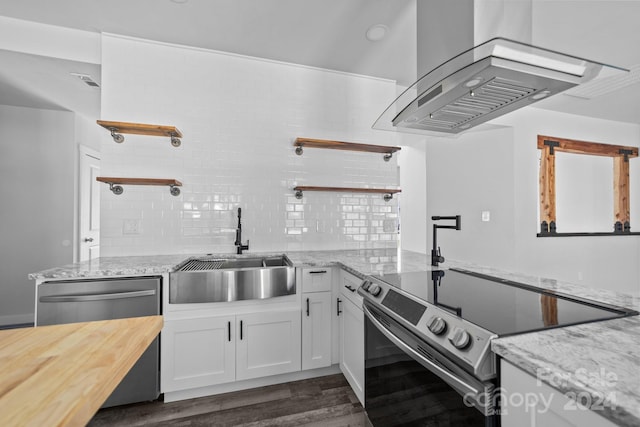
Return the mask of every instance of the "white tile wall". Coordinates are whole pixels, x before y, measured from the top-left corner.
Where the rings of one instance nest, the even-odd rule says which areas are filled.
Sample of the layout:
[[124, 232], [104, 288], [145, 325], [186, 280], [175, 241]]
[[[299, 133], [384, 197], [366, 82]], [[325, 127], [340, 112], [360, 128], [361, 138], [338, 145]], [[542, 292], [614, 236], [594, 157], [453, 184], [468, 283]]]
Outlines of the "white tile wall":
[[[397, 247], [397, 196], [390, 202], [383, 202], [382, 195], [306, 192], [302, 200], [295, 199], [292, 188], [297, 185], [397, 188], [398, 184], [397, 161], [384, 162], [379, 154], [334, 151], [308, 148], [301, 157], [295, 154], [292, 144], [297, 136], [389, 145], [396, 145], [396, 134], [371, 130], [371, 124], [395, 96], [395, 82], [215, 52], [111, 36], [103, 36], [102, 119], [109, 120], [174, 125], [184, 133], [181, 148], [171, 147], [168, 138], [127, 135], [124, 143], [116, 145], [105, 130], [101, 143], [103, 176], [176, 178], [184, 183], [180, 197], [171, 196], [165, 187], [125, 186], [124, 194], [116, 197], [105, 184], [102, 194], [102, 254], [106, 256], [131, 254], [233, 252], [238, 207], [242, 208], [243, 240], [250, 239], [250, 251], [380, 248]], [[123, 234], [124, 220], [139, 220], [140, 235]]]

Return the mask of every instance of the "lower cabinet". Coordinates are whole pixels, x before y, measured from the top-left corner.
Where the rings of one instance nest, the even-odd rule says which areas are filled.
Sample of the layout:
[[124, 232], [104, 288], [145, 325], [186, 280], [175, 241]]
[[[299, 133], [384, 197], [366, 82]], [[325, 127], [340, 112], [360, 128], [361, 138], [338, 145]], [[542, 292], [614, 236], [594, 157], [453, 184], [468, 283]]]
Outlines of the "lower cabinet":
[[238, 333], [236, 339], [236, 380], [243, 380], [297, 371], [301, 370], [301, 338], [300, 311], [294, 311], [257, 313], [237, 317]]
[[363, 406], [364, 406], [364, 315], [362, 309], [355, 304], [343, 294], [341, 301], [340, 328], [341, 339], [340, 360], [340, 369], [349, 383]]
[[302, 311], [302, 369], [313, 369], [331, 366], [332, 344], [332, 296], [331, 292], [314, 292], [302, 294], [303, 313]]
[[161, 336], [161, 363], [162, 367], [161, 384], [161, 391], [167, 392], [235, 381], [236, 345], [233, 339], [235, 335], [235, 316], [219, 317], [190, 319], [171, 321], [166, 321]]
[[286, 311], [264, 312], [232, 316], [226, 316], [173, 320], [166, 321], [162, 333], [161, 357], [162, 365], [161, 386], [162, 392], [168, 392], [208, 386], [229, 382], [297, 371], [301, 370], [301, 336], [300, 313], [297, 309]]
[[[566, 394], [540, 381], [532, 375], [516, 367], [503, 359], [500, 364], [501, 372], [501, 405], [500, 409], [501, 425], [505, 427], [571, 427], [575, 426], [588, 427], [612, 427], [616, 425], [602, 416], [596, 411], [603, 411], [606, 404], [616, 404], [608, 401], [604, 397], [597, 399], [586, 393]], [[581, 405], [579, 401], [592, 404], [593, 411]], [[579, 398], [577, 403], [575, 398]]]

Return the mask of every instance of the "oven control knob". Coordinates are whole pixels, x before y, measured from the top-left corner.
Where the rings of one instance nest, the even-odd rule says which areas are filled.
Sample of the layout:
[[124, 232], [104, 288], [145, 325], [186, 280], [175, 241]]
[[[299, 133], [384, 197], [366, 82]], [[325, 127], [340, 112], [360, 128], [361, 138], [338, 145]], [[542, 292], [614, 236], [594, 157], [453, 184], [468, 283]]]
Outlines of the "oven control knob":
[[434, 334], [436, 335], [440, 335], [446, 331], [447, 325], [445, 321], [440, 317], [436, 316], [433, 316], [428, 320], [427, 325], [428, 329]]
[[369, 281], [364, 281], [361, 286], [364, 289], [362, 290], [368, 291], [372, 283]]
[[381, 290], [380, 286], [374, 283], [369, 286], [368, 291], [370, 294], [374, 296], [374, 297], [379, 295], [380, 294], [382, 289]]
[[471, 341], [471, 337], [469, 333], [465, 330], [461, 328], [456, 327], [451, 333], [448, 338], [452, 345], [458, 349], [464, 349], [469, 345]]

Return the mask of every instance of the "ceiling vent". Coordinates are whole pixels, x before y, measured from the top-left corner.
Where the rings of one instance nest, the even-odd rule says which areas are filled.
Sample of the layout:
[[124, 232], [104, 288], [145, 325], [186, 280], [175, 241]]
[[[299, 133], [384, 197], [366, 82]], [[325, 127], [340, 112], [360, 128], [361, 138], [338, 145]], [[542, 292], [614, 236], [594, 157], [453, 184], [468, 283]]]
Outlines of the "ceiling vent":
[[73, 73], [72, 71], [71, 75], [78, 78], [83, 82], [89, 86], [94, 87], [100, 87], [98, 83], [94, 81], [90, 75], [79, 73]]

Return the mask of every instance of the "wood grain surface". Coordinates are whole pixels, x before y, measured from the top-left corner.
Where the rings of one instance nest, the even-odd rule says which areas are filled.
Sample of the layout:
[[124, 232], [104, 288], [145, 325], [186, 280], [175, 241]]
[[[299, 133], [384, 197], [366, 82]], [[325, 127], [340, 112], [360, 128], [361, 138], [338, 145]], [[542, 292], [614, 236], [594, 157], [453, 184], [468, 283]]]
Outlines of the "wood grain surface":
[[133, 427], [137, 426], [154, 427], [224, 427], [241, 426], [264, 427], [343, 427], [347, 426], [362, 427], [366, 425], [366, 415], [357, 398], [342, 374], [332, 375], [210, 396], [167, 403], [156, 401], [101, 409], [89, 423], [89, 427]]
[[96, 177], [96, 181], [115, 184], [130, 185], [144, 185], [165, 186], [163, 185], [172, 186], [182, 186], [181, 182], [175, 179], [149, 178], [139, 178], [117, 177]]
[[92, 417], [161, 330], [163, 323], [162, 316], [143, 317], [25, 328], [0, 331], [0, 426], [84, 426]]
[[297, 138], [293, 145], [295, 146], [330, 149], [350, 151], [381, 153], [393, 153], [401, 150], [401, 147], [391, 146], [386, 146], [367, 144], [318, 139], [304, 138]]
[[134, 123], [113, 121], [96, 120], [97, 124], [109, 130], [115, 130], [115, 132], [126, 134], [132, 134], [156, 136], [163, 136], [172, 137], [170, 136], [182, 137], [182, 134], [176, 127], [172, 126], [149, 124]]

